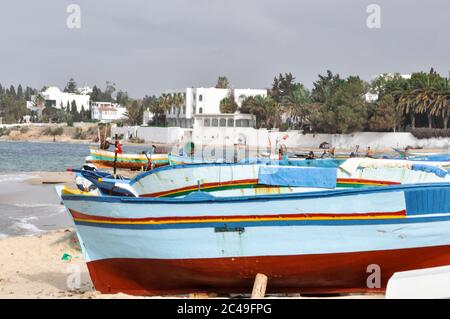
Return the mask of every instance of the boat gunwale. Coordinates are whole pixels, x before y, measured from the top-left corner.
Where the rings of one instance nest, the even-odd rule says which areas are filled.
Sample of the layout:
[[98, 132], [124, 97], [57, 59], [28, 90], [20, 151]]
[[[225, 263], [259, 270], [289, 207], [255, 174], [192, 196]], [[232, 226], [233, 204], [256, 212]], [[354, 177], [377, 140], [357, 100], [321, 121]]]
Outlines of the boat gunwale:
[[[450, 188], [450, 183], [417, 183], [415, 184], [406, 184], [383, 186], [361, 188], [339, 189], [296, 193], [278, 194], [237, 196], [217, 197], [207, 193], [200, 192], [203, 196], [194, 198], [188, 195], [184, 197], [175, 198], [167, 197], [136, 197], [112, 196], [108, 195], [98, 196], [74, 195], [62, 195], [63, 200], [73, 200], [103, 202], [116, 202], [136, 204], [149, 203], [185, 204], [188, 203], [205, 203], [218, 202], [216, 203], [229, 202], [260, 201], [281, 200], [309, 199], [348, 196], [366, 194], [393, 192], [398, 192], [406, 190], [422, 190], [432, 188], [441, 189]], [[194, 192], [190, 194], [198, 194], [198, 192]]]
[[[234, 163], [230, 162], [230, 163], [226, 162], [210, 163], [191, 163], [185, 164], [167, 165], [156, 168], [149, 171], [143, 172], [137, 175], [130, 179], [130, 184], [132, 185], [136, 183], [141, 179], [149, 175], [155, 174], [159, 172], [169, 170], [189, 168], [209, 166], [253, 166], [257, 165], [264, 166], [277, 166], [276, 162], [284, 162], [282, 161], [274, 160], [270, 163]], [[306, 169], [323, 168], [321, 167], [313, 167], [315, 166], [308, 167], [289, 165], [283, 165], [279, 167], [293, 167], [301, 169]], [[340, 167], [324, 167], [327, 168], [333, 169], [337, 169]], [[320, 159], [314, 159], [317, 160], [322, 160]]]
[[[236, 163], [224, 162], [195, 163], [180, 164], [172, 165], [167, 165], [161, 166], [145, 172], [140, 173], [129, 180], [130, 186], [138, 182], [145, 177], [163, 171], [178, 169], [190, 168], [210, 166], [247, 166], [251, 165], [270, 166], [277, 166], [277, 163], [283, 163], [283, 160], [272, 160], [269, 162], [254, 163], [252, 162], [240, 162]], [[293, 167], [301, 169], [303, 168], [308, 169], [320, 168], [313, 166], [306, 166], [284, 165], [280, 166], [287, 167]], [[340, 166], [334, 167], [326, 167], [324, 168], [337, 169], [341, 169], [342, 162]], [[330, 159], [315, 159], [312, 161], [321, 161], [328, 160]], [[424, 163], [423, 165], [427, 165], [435, 167], [435, 165], [427, 164]], [[417, 164], [412, 161], [410, 164]]]

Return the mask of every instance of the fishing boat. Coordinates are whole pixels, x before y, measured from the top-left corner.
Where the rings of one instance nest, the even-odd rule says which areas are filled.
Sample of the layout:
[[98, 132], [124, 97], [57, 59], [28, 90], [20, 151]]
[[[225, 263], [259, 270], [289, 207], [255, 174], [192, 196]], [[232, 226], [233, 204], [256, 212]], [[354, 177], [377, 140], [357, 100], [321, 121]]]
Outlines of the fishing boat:
[[[396, 272], [450, 264], [450, 183], [435, 184], [419, 184], [334, 190], [276, 195], [219, 197], [200, 191], [176, 198], [133, 198], [113, 196], [88, 196], [81, 194], [63, 194], [62, 199], [74, 221], [92, 280], [96, 289], [103, 293], [125, 293], [137, 295], [160, 295], [196, 292], [250, 292], [256, 273], [268, 275], [268, 292], [299, 292], [306, 293], [383, 291], [389, 278]], [[380, 272], [381, 286], [368, 286], [370, 271], [375, 266]]]
[[409, 160], [430, 161], [450, 161], [450, 154], [447, 152], [414, 152], [410, 150], [404, 150], [396, 148], [393, 148], [394, 151], [398, 153], [400, 157], [397, 157], [401, 159], [408, 158]]
[[112, 151], [102, 150], [95, 147], [90, 147], [90, 161], [98, 167], [101, 168], [111, 168], [115, 166], [117, 168], [135, 170], [149, 170], [155, 167], [165, 166], [169, 164], [168, 154], [153, 154], [149, 155], [145, 154], [135, 154], [131, 153], [117, 154], [117, 158], [115, 152]]
[[142, 173], [131, 179], [116, 179], [90, 172], [79, 171], [79, 174], [93, 184], [105, 195], [143, 197], [174, 197], [183, 196], [192, 192], [200, 190], [208, 192], [216, 196], [239, 196], [248, 195], [279, 194], [345, 188], [380, 186], [392, 185], [402, 183], [395, 180], [370, 179], [361, 177], [355, 178], [350, 174], [342, 172], [337, 168], [329, 167], [311, 167], [240, 163], [234, 164], [219, 163], [217, 164], [196, 164], [160, 167], [151, 171]]
[[[321, 168], [285, 167], [256, 164], [197, 164], [199, 165], [169, 166], [153, 170], [154, 174], [141, 174], [130, 180], [119, 180], [111, 178], [88, 171], [74, 170], [78, 176], [82, 176], [85, 181], [84, 185], [94, 185], [104, 195], [140, 197], [176, 197], [185, 195], [198, 190], [206, 191], [217, 196], [234, 196], [290, 193], [297, 192], [316, 191], [339, 188], [338, 181], [336, 175], [336, 169], [328, 168]], [[375, 186], [373, 182], [367, 182], [368, 185]], [[87, 191], [87, 187], [82, 187], [81, 190]], [[383, 184], [379, 185], [386, 185], [394, 183]]]
[[195, 164], [210, 163], [223, 162], [223, 160], [219, 160], [215, 159], [216, 160], [204, 159], [192, 156], [177, 155], [173, 154], [169, 154], [168, 156], [170, 165], [180, 165]]
[[438, 162], [420, 161], [379, 159], [365, 158], [353, 158], [347, 160], [339, 166], [338, 175], [341, 178], [372, 179], [390, 182], [397, 182], [403, 184], [426, 183], [435, 183], [450, 182], [450, 176], [448, 170], [448, 162]]
[[[336, 160], [319, 160], [307, 161], [309, 166], [302, 167], [300, 160], [295, 165], [290, 161], [269, 162], [265, 163], [257, 162], [230, 164], [225, 163], [207, 164], [195, 164], [161, 167], [152, 171], [142, 173], [129, 180], [119, 180], [106, 177], [99, 179], [99, 176], [86, 177], [106, 195], [112, 195], [142, 197], [173, 197], [182, 196], [194, 191], [200, 190], [213, 193], [217, 192], [216, 196], [232, 196], [293, 193], [324, 189], [332, 189], [383, 186], [401, 184], [432, 183], [450, 183], [450, 176], [446, 169], [420, 162], [363, 158], [354, 158], [347, 160], [336, 168]], [[327, 187], [319, 183], [326, 181]], [[273, 176], [270, 181], [266, 176]]]

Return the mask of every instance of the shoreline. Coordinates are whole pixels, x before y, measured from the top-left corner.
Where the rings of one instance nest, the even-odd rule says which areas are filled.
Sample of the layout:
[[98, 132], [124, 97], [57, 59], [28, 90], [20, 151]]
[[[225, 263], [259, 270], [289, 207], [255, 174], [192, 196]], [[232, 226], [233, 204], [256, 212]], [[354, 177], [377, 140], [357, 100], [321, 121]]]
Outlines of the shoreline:
[[[37, 139], [15, 138], [5, 138], [4, 136], [0, 138], [0, 142], [12, 143], [16, 142], [23, 143], [68, 144], [81, 145], [98, 146], [98, 142], [89, 139], [83, 140], [76, 139], [66, 136], [60, 136], [53, 142], [53, 138], [48, 136]], [[120, 142], [123, 146], [142, 147], [146, 147], [150, 148], [152, 145], [170, 150], [174, 148], [181, 148], [182, 146], [175, 144], [169, 144], [149, 142], [139, 143], [135, 143], [125, 140]], [[299, 147], [288, 149], [288, 153], [305, 153], [311, 151], [317, 153], [321, 153], [326, 150], [318, 147]], [[411, 150], [417, 153], [425, 153], [430, 152], [443, 153], [448, 154], [450, 149], [442, 147], [444, 148], [416, 148]], [[391, 148], [372, 148], [373, 154], [399, 154]], [[267, 153], [267, 146], [262, 146], [258, 147], [252, 146], [247, 148], [250, 152], [255, 153], [259, 150], [259, 154], [263, 154]], [[355, 150], [353, 149], [339, 148], [335, 148], [335, 153], [349, 153]], [[222, 149], [223, 145], [205, 144], [204, 148]], [[360, 149], [360, 156], [365, 153], [365, 149]], [[231, 150], [234, 146], [227, 146], [226, 148]], [[241, 152], [244, 148], [240, 147], [239, 149]]]

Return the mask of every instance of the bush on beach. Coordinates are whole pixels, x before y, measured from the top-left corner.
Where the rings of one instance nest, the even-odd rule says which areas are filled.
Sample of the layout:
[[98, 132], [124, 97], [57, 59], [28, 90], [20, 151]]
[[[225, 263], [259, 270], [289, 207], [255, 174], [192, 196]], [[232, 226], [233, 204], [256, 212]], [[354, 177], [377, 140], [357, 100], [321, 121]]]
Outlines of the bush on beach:
[[63, 129], [64, 128], [60, 127], [51, 128], [53, 127], [48, 127], [44, 129], [42, 133], [45, 135], [52, 136], [58, 136], [63, 134]]
[[441, 138], [445, 138], [450, 137], [450, 129], [422, 128], [417, 128], [412, 130], [411, 129], [411, 134], [418, 139]]

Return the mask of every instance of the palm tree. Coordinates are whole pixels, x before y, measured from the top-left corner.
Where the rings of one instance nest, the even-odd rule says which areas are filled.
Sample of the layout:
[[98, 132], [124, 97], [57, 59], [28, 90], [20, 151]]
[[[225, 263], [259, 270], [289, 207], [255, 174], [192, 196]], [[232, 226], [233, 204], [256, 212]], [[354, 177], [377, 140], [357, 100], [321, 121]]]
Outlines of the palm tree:
[[130, 103], [127, 105], [127, 109], [125, 113], [126, 118], [127, 116], [128, 122], [132, 125], [140, 125], [142, 121], [143, 108], [142, 105], [141, 101], [134, 100], [134, 101]]
[[415, 128], [415, 114], [426, 114], [428, 121], [428, 128], [432, 128], [433, 120], [432, 122], [433, 116], [439, 113], [433, 106], [435, 102], [436, 92], [442, 87], [444, 79], [432, 68], [429, 73], [422, 72], [413, 74], [410, 81], [410, 89], [405, 91], [400, 95], [398, 107], [405, 114], [410, 114], [412, 127]]
[[249, 109], [250, 113], [255, 115], [260, 126], [263, 122], [266, 128], [274, 128], [278, 126], [281, 122], [280, 111], [280, 104], [270, 97], [264, 97], [259, 95], [248, 100], [247, 106]]
[[164, 93], [159, 97], [158, 102], [159, 106], [166, 112], [168, 112], [170, 107], [172, 104], [172, 95], [170, 94]]
[[37, 97], [35, 97], [33, 102], [34, 106], [38, 107], [42, 107], [43, 106], [45, 102], [45, 98], [43, 97], [41, 93], [40, 93], [35, 96]]
[[172, 104], [172, 98], [171, 94], [163, 93], [158, 99], [157, 104], [159, 111], [165, 113], [163, 114], [167, 114], [169, 111], [170, 113], [170, 107]]
[[426, 114], [428, 121], [428, 128], [432, 128], [432, 117], [431, 109], [433, 102], [433, 96], [435, 92], [432, 88], [428, 88], [424, 89], [418, 89], [413, 91], [412, 93], [413, 97], [415, 100], [416, 110], [417, 114]]
[[180, 120], [181, 106], [184, 105], [185, 101], [185, 93], [174, 93], [171, 97], [171, 102], [176, 108], [177, 114], [176, 121], [176, 125], [179, 126], [180, 126]]
[[225, 76], [219, 76], [217, 81], [216, 88], [224, 89], [228, 89], [229, 87], [229, 81], [227, 77]]
[[290, 118], [291, 123], [298, 123], [301, 129], [302, 129], [307, 120], [309, 114], [311, 110], [310, 96], [309, 92], [302, 87], [294, 90], [290, 95], [286, 96], [284, 103], [288, 117]]
[[445, 78], [445, 80], [439, 88], [439, 89], [434, 92], [432, 96], [432, 104], [430, 109], [430, 113], [434, 116], [442, 117], [444, 129], [448, 129], [448, 122], [450, 115], [450, 89], [449, 80]]
[[417, 110], [416, 109], [416, 102], [414, 94], [410, 92], [406, 92], [402, 94], [401, 93], [398, 104], [398, 108], [401, 113], [410, 116], [411, 124], [412, 129], [415, 129], [415, 122]]

